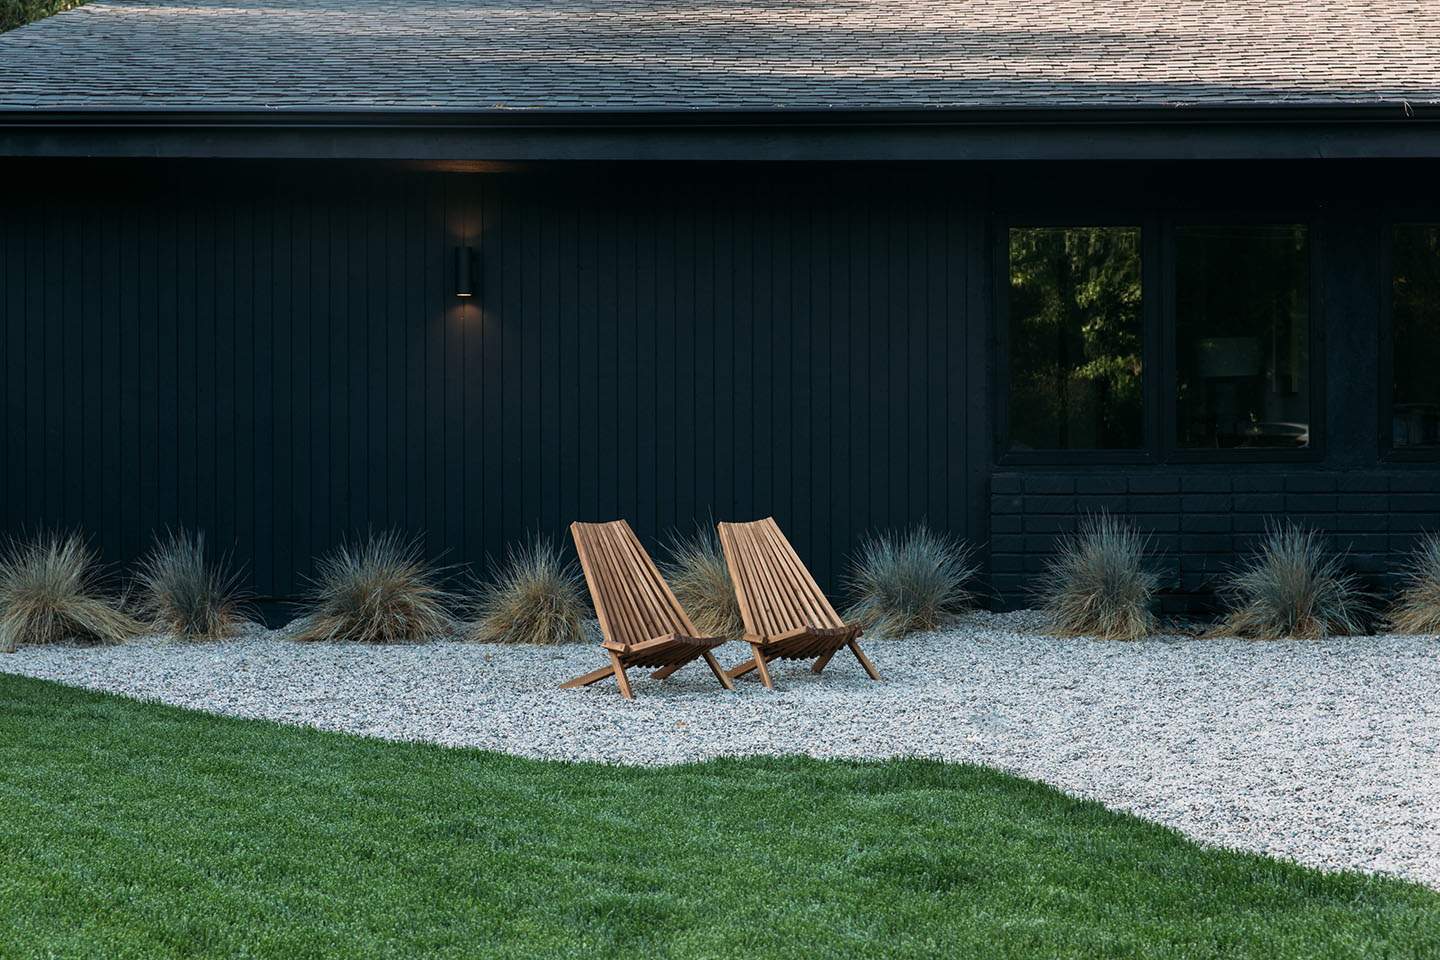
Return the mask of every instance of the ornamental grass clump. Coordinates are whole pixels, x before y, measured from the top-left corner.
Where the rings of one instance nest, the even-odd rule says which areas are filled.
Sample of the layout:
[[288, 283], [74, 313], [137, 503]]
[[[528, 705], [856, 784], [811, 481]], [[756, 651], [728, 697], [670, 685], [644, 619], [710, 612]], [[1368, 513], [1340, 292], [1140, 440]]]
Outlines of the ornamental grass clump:
[[424, 560], [419, 540], [404, 540], [395, 532], [369, 536], [362, 544], [342, 544], [318, 563], [318, 573], [311, 587], [312, 610], [291, 636], [298, 641], [353, 641], [378, 644], [419, 643], [452, 634], [455, 623], [447, 608], [451, 596], [440, 584], [441, 572]]
[[950, 535], [932, 531], [923, 523], [902, 534], [885, 532], [866, 538], [845, 582], [854, 601], [844, 619], [861, 624], [867, 634], [882, 637], [894, 637], [936, 629], [970, 607], [974, 597], [966, 587], [978, 569], [970, 562], [971, 550]]
[[0, 551], [0, 651], [13, 652], [21, 646], [67, 643], [99, 645], [120, 643], [137, 632], [137, 623], [122, 610], [119, 602], [103, 590], [101, 568], [83, 539], [77, 535], [46, 534], [33, 539], [8, 541]]
[[1390, 613], [1390, 624], [1395, 631], [1407, 634], [1440, 634], [1440, 534], [1430, 533], [1423, 538], [1412, 555], [1410, 568], [1405, 584]]
[[249, 620], [248, 611], [240, 594], [240, 574], [229, 566], [225, 557], [207, 555], [203, 531], [192, 534], [182, 531], [157, 538], [152, 550], [142, 561], [136, 576], [138, 616], [155, 629], [182, 639], [197, 641], [214, 640], [235, 635]]
[[734, 587], [717, 533], [713, 528], [698, 528], [692, 537], [683, 539], [676, 535], [672, 536], [669, 546], [670, 559], [662, 565], [662, 572], [683, 609], [688, 613], [700, 634], [706, 636], [721, 636], [734, 640], [742, 639], [745, 629]]
[[1159, 576], [1145, 565], [1148, 538], [1108, 513], [1086, 518], [1075, 535], [1062, 541], [1057, 554], [1037, 583], [1037, 593], [1050, 622], [1049, 633], [1062, 637], [1085, 636], [1108, 640], [1138, 641], [1152, 631], [1155, 621], [1151, 608]]
[[575, 564], [563, 558], [558, 547], [548, 538], [537, 536], [519, 547], [508, 550], [506, 560], [493, 581], [480, 585], [469, 639], [479, 642], [504, 643], [553, 644], [575, 642], [583, 639], [582, 620], [587, 611], [582, 592], [581, 576]]
[[1287, 525], [1271, 527], [1255, 556], [1232, 577], [1226, 589], [1230, 596], [1230, 612], [1213, 633], [1267, 639], [1290, 637], [1306, 639], [1363, 632], [1367, 601], [1356, 576], [1344, 572], [1340, 558], [1328, 552], [1316, 531]]

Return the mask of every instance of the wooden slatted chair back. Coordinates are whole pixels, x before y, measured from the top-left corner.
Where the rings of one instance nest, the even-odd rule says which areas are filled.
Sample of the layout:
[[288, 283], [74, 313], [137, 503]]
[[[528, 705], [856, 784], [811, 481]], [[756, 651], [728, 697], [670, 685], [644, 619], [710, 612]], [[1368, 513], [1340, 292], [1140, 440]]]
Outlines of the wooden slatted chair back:
[[772, 517], [748, 523], [722, 523], [718, 525], [722, 545], [735, 587], [747, 633], [760, 636], [775, 636], [805, 627], [841, 628], [844, 624], [773, 519]]
[[572, 523], [571, 530], [593, 602], [605, 637], [614, 642], [632, 646], [672, 633], [690, 637], [697, 637], [697, 631], [636, 536], [623, 519], [606, 523]]

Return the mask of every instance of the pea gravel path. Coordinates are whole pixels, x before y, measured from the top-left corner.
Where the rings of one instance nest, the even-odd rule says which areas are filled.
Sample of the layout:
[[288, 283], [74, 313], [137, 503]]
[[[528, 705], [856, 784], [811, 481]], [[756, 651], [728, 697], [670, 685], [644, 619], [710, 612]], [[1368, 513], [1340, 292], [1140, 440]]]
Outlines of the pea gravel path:
[[[612, 682], [562, 692], [555, 684], [604, 663], [596, 645], [522, 649], [444, 642], [407, 647], [291, 643], [270, 632], [214, 645], [182, 645], [150, 639], [112, 648], [28, 648], [0, 658], [0, 670], [235, 716], [256, 717], [392, 739], [479, 747], [528, 756], [641, 764], [670, 764], [719, 755], [803, 753], [818, 757], [869, 758], [908, 755], [989, 764], [1176, 828], [1202, 841], [1284, 857], [1315, 866], [1388, 872], [1440, 888], [1440, 639], [1394, 636], [1268, 642], [1175, 638], [1125, 644], [1039, 637], [1034, 613], [978, 614], [952, 629], [899, 642], [871, 640], [865, 646], [886, 682], [870, 683], [845, 652], [819, 678], [794, 662], [776, 666], [777, 692], [765, 691], [751, 673], [733, 694], [720, 690], [704, 667], [692, 665], [663, 683], [636, 678], [637, 701], [623, 701]], [[719, 651], [722, 664], [739, 662], [742, 649], [734, 643]]]

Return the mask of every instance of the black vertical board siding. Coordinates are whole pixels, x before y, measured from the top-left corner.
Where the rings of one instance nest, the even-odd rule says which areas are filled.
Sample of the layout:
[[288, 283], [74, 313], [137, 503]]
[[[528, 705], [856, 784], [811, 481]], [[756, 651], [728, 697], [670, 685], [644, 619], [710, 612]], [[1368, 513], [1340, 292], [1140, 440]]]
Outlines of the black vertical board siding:
[[310, 261], [314, 227], [311, 219], [315, 194], [296, 194], [279, 229], [290, 239], [281, 259], [287, 263], [279, 341], [287, 357], [280, 374], [284, 407], [289, 412], [280, 417], [282, 428], [278, 440], [287, 458], [283, 473], [279, 475], [278, 501], [284, 489], [282, 519], [288, 518], [288, 537], [277, 534], [277, 542], [284, 544], [279, 561], [287, 570], [286, 594], [298, 593], [307, 572], [311, 538], [311, 503], [309, 492], [313, 485], [310, 467], [310, 451], [314, 442], [308, 343], [315, 319], [308, 314], [309, 292], [315, 280], [310, 276]]
[[832, 556], [834, 536], [829, 510], [835, 465], [832, 461], [833, 435], [838, 422], [834, 410], [840, 399], [832, 372], [835, 356], [832, 338], [835, 327], [832, 311], [832, 285], [835, 281], [829, 238], [835, 229], [829, 219], [829, 209], [820, 196], [810, 195], [808, 209], [795, 238], [797, 248], [808, 251], [810, 267], [806, 283], [807, 320], [803, 330], [797, 333], [797, 357], [809, 367], [810, 406], [800, 423], [806, 432], [799, 449], [806, 465], [797, 478], [797, 496], [806, 499], [803, 519], [812, 531], [812, 557], [828, 559]]
[[685, 536], [693, 532], [685, 517], [692, 517], [695, 523], [708, 527], [714, 518], [716, 493], [715, 478], [720, 462], [726, 455], [717, 445], [717, 408], [725, 399], [726, 387], [717, 376], [715, 346], [718, 336], [715, 307], [716, 285], [714, 241], [715, 211], [712, 201], [701, 197], [690, 210], [691, 221], [685, 231], [692, 245], [692, 293], [691, 354], [687, 392], [692, 414], [683, 422], [688, 430], [694, 499], [691, 510], [680, 505], [677, 520]]
[[741, 521], [754, 518], [739, 513], [736, 500], [736, 476], [739, 464], [748, 460], [736, 428], [737, 395], [740, 389], [737, 379], [735, 358], [738, 351], [738, 325], [735, 314], [734, 205], [726, 194], [711, 209], [712, 294], [711, 325], [714, 418], [712, 449], [716, 454], [711, 475], [713, 492], [710, 503], [716, 521]]
[[[450, 416], [465, 423], [457, 452], [464, 457], [464, 473], [455, 492], [455, 534], [446, 546], [446, 556], [463, 561], [471, 544], [483, 544], [485, 530], [500, 530], [500, 522], [487, 520], [485, 503], [494, 487], [490, 473], [499, 456], [493, 455], [485, 437], [491, 406], [484, 393], [486, 371], [492, 353], [498, 354], [498, 341], [494, 338], [495, 322], [485, 307], [488, 294], [481, 288], [464, 305], [464, 319], [461, 323], [465, 342], [464, 369], [454, 403], [462, 404]], [[483, 263], [488, 258], [487, 237], [487, 193], [480, 183], [464, 194], [465, 243], [475, 248]], [[471, 279], [487, 284], [488, 273], [476, 264]]]
[[236, 425], [237, 386], [235, 373], [238, 336], [235, 323], [237, 295], [235, 279], [238, 254], [235, 237], [237, 223], [233, 205], [223, 197], [215, 202], [213, 219], [214, 297], [213, 347], [215, 367], [214, 462], [215, 480], [209, 525], [215, 547], [221, 551], [235, 551], [239, 546], [236, 525], [237, 486], [235, 477], [239, 442]]
[[148, 525], [151, 531], [173, 526], [177, 523], [181, 461], [179, 366], [181, 337], [180, 294], [184, 281], [180, 232], [182, 213], [177, 198], [167, 198], [159, 207], [156, 228], [156, 339], [157, 388], [152, 413], [157, 425], [153, 474], [156, 492], [156, 512]]
[[483, 551], [471, 550], [465, 543], [457, 544], [458, 559], [480, 568], [484, 552], [500, 560], [504, 553], [497, 543], [501, 535], [503, 511], [501, 467], [504, 436], [502, 417], [503, 377], [502, 329], [504, 325], [505, 249], [499, 238], [503, 218], [498, 195], [480, 183], [474, 203], [474, 229], [470, 236], [484, 265], [480, 273], [485, 288], [475, 295], [479, 303], [467, 309], [469, 341], [465, 418], [472, 452], [465, 490], [471, 499], [465, 515], [470, 544], [485, 544]]
[[374, 478], [370, 465], [371, 438], [375, 432], [368, 415], [371, 387], [369, 383], [369, 359], [372, 348], [368, 330], [370, 301], [367, 291], [368, 267], [367, 259], [368, 235], [367, 225], [369, 197], [356, 196], [346, 211], [348, 226], [345, 243], [347, 253], [345, 279], [351, 292], [345, 322], [348, 355], [344, 373], [346, 392], [345, 408], [349, 411], [347, 424], [350, 494], [342, 538], [348, 540], [373, 527], [370, 507]]
[[15, 475], [11, 493], [17, 511], [15, 526], [28, 530], [44, 522], [42, 490], [44, 445], [41, 397], [37, 385], [32, 390], [31, 371], [37, 368], [43, 370], [43, 247], [36, 242], [42, 222], [37, 201], [29, 204], [20, 203], [14, 216], [19, 226], [16, 243], [10, 248], [17, 252], [16, 268], [10, 271], [19, 292], [10, 320], [13, 332], [18, 332], [13, 400], [6, 410], [20, 414], [11, 427], [18, 441], [14, 459], [26, 467]]
[[765, 505], [757, 505], [756, 494], [759, 453], [755, 441], [756, 382], [768, 373], [769, 357], [762, 354], [756, 341], [754, 279], [755, 222], [757, 215], [753, 210], [737, 204], [732, 225], [730, 260], [734, 273], [730, 308], [735, 341], [731, 353], [731, 369], [734, 393], [733, 430], [735, 456], [728, 465], [733, 485], [732, 516], [742, 521], [751, 520], [764, 515]]
[[928, 406], [928, 372], [927, 356], [930, 340], [926, 270], [928, 258], [925, 210], [922, 198], [906, 196], [906, 249], [899, 274], [905, 292], [907, 333], [905, 365], [900, 375], [899, 389], [908, 392], [904, 405], [907, 421], [908, 475], [907, 514], [903, 519], [908, 524], [922, 519], [931, 520], [927, 490], [927, 480], [935, 471], [931, 461], [936, 449], [937, 439], [932, 432], [930, 410]]
[[61, 515], [64, 501], [67, 445], [64, 420], [67, 407], [66, 387], [73, 374], [65, 353], [65, 325], [63, 320], [67, 297], [70, 293], [70, 278], [66, 276], [63, 244], [67, 226], [45, 220], [41, 234], [43, 252], [42, 279], [44, 369], [49, 373], [41, 382], [32, 386], [43, 398], [42, 413], [44, 428], [40, 438], [43, 444], [44, 517], [47, 523], [54, 523]]
[[527, 212], [521, 200], [506, 197], [502, 200], [497, 238], [504, 252], [504, 278], [502, 282], [502, 306], [497, 318], [499, 351], [495, 371], [502, 428], [501, 455], [495, 467], [501, 478], [499, 509], [499, 530], [502, 542], [516, 542], [524, 528], [523, 454], [525, 439], [524, 405], [532, 396], [530, 391], [517, 389], [525, 380], [523, 364], [524, 315], [526, 276], [525, 244]]
[[256, 250], [256, 221], [253, 204], [242, 202], [237, 197], [231, 209], [234, 227], [233, 259], [231, 272], [234, 306], [232, 318], [233, 354], [233, 438], [234, 492], [233, 549], [237, 558], [247, 558], [257, 595], [274, 595], [271, 585], [259, 576], [256, 542], [257, 523], [256, 518], [258, 473], [255, 458], [259, 411], [256, 399], [256, 350], [259, 326], [255, 277], [257, 267]]
[[761, 278], [765, 289], [759, 320], [766, 329], [765, 347], [772, 357], [771, 375], [759, 394], [763, 404], [757, 420], [767, 428], [757, 436], [757, 446], [770, 452], [769, 465], [760, 472], [769, 479], [765, 495], [775, 514], [785, 518], [784, 523], [800, 538], [797, 548], [811, 554], [808, 528], [799, 522], [794, 509], [791, 461], [793, 450], [794, 381], [798, 359], [791, 347], [795, 319], [790, 306], [790, 261], [787, 242], [794, 201], [793, 194], [772, 200], [761, 247], [762, 260], [767, 267]]
[[284, 583], [288, 578], [276, 571], [274, 486], [278, 479], [275, 469], [275, 417], [274, 357], [277, 348], [273, 320], [274, 272], [273, 237], [273, 204], [261, 202], [255, 204], [250, 236], [253, 247], [252, 297], [253, 349], [251, 360], [253, 418], [252, 422], [253, 506], [252, 522], [253, 550], [257, 581], [264, 585], [258, 591], [260, 598], [266, 599], [284, 595]]
[[350, 254], [349, 203], [342, 190], [331, 195], [328, 210], [329, 241], [326, 286], [326, 306], [330, 319], [330, 337], [323, 343], [328, 360], [328, 381], [329, 407], [333, 412], [328, 451], [317, 452], [329, 460], [331, 481], [326, 489], [328, 518], [325, 550], [339, 542], [346, 535], [356, 480], [351, 470], [352, 458], [351, 454], [349, 384], [350, 356], [354, 348], [349, 275]]
[[298, 478], [294, 453], [298, 433], [303, 435], [305, 409], [296, 392], [293, 302], [298, 249], [296, 230], [302, 223], [296, 215], [305, 200], [298, 193], [285, 190], [275, 207], [271, 222], [272, 275], [271, 300], [274, 360], [272, 386], [274, 395], [272, 505], [271, 533], [276, 593], [287, 596], [296, 593], [295, 528], [303, 519], [296, 498]]
[[72, 439], [79, 434], [83, 455], [69, 467], [77, 473], [78, 494], [88, 506], [95, 525], [87, 531], [93, 546], [102, 552], [108, 510], [103, 498], [102, 477], [104, 470], [102, 376], [103, 358], [100, 352], [105, 336], [105, 302], [103, 297], [105, 274], [105, 260], [102, 231], [104, 211], [92, 205], [85, 213], [75, 241], [84, 258], [80, 302], [97, 314], [94, 324], [88, 332], [77, 325], [66, 324], [70, 346], [68, 351], [80, 370], [80, 381], [71, 390], [78, 402], [73, 409], [74, 419], [67, 426], [67, 433]]
[[562, 471], [557, 513], [547, 532], [563, 538], [565, 526], [580, 514], [581, 484], [587, 482], [577, 459], [582, 409], [579, 397], [580, 364], [579, 339], [581, 322], [579, 305], [580, 275], [578, 218], [573, 194], [568, 193], [557, 227], [556, 256], [560, 268], [557, 280], [558, 348], [559, 357], [557, 390], [559, 417], [556, 458], [557, 468]]
[[197, 307], [199, 258], [197, 248], [197, 208], [187, 203], [176, 212], [177, 266], [175, 361], [175, 378], [176, 398], [174, 408], [177, 455], [175, 499], [172, 526], [196, 527], [198, 463], [197, 434], [201, 396], [197, 366], [197, 326], [204, 321]]
[[634, 417], [636, 460], [636, 503], [634, 514], [642, 537], [654, 537], [658, 531], [660, 487], [669, 482], [661, 473], [661, 451], [665, 443], [662, 433], [663, 415], [658, 408], [658, 385], [661, 375], [658, 364], [657, 257], [661, 199], [652, 193], [645, 198], [635, 229], [635, 301], [637, 366]]
[[551, 193], [542, 197], [535, 219], [540, 228], [536, 238], [535, 277], [536, 301], [527, 315], [527, 328], [534, 327], [538, 333], [533, 360], [527, 356], [527, 361], [535, 372], [538, 388], [538, 402], [530, 405], [538, 419], [534, 434], [527, 430], [540, 478], [537, 500], [527, 513], [538, 518], [538, 526], [544, 535], [553, 535], [559, 528], [558, 511], [561, 495], [561, 412], [559, 397], [561, 376], [560, 278], [569, 268], [559, 263], [559, 200]]
[[[109, 562], [133, 563], [166, 524], [203, 528], [244, 567], [259, 598], [295, 599], [319, 554], [371, 527], [423, 535], [430, 554], [476, 568], [533, 530], [562, 537], [570, 520], [629, 518], [648, 543], [712, 520], [776, 515], [828, 590], [862, 530], [929, 517], [936, 525], [971, 534], [989, 463], [973, 455], [971, 432], [988, 421], [968, 398], [984, 375], [967, 319], [965, 242], [971, 201], [937, 201], [924, 191], [878, 192], [862, 180], [818, 184], [715, 175], [642, 182], [609, 171], [577, 184], [541, 175], [471, 175], [355, 167], [322, 177], [285, 164], [261, 164], [225, 177], [155, 177], [131, 171], [124, 191], [62, 200], [64, 189], [4, 211], [0, 238], [4, 363], [4, 522], [11, 531], [43, 522], [88, 530]], [[454, 297], [454, 248], [477, 248], [476, 297]]]
[[600, 479], [598, 468], [600, 448], [597, 383], [601, 367], [599, 317], [598, 227], [592, 206], [577, 196], [575, 228], [576, 234], [576, 283], [572, 322], [576, 340], [575, 379], [571, 395], [576, 406], [575, 419], [578, 432], [573, 469], [578, 499], [571, 519], [592, 519], [599, 515]]
[[677, 468], [678, 445], [676, 352], [677, 326], [681, 321], [676, 309], [675, 292], [675, 201], [667, 192], [659, 194], [651, 227], [653, 292], [653, 374], [648, 380], [652, 391], [654, 450], [650, 470], [656, 479], [653, 504], [655, 513], [651, 521], [652, 536], [661, 536], [662, 527], [673, 527], [672, 519], [676, 514], [677, 487], [683, 482]]
[[218, 514], [216, 506], [216, 385], [218, 377], [218, 353], [215, 342], [216, 328], [216, 227], [214, 201], [208, 197], [198, 201], [194, 226], [194, 242], [196, 258], [192, 356], [196, 400], [192, 439], [195, 473], [190, 487], [191, 505], [191, 526], [206, 529], [211, 550], [216, 546], [216, 534], [213, 524]]
[[698, 466], [695, 455], [697, 439], [696, 398], [698, 391], [712, 387], [709, 379], [697, 376], [697, 358], [695, 348], [696, 313], [695, 292], [695, 213], [693, 200], [672, 205], [667, 237], [674, 251], [672, 325], [674, 339], [672, 355], [672, 400], [674, 407], [675, 467], [671, 510], [678, 532], [686, 536], [692, 534], [691, 523], [682, 518], [696, 518], [696, 479]]
[[405, 236], [402, 308], [406, 317], [400, 355], [404, 358], [406, 391], [405, 436], [402, 453], [405, 473], [406, 498], [403, 507], [404, 527], [408, 532], [425, 530], [425, 504], [426, 498], [424, 433], [425, 391], [425, 335], [429, 322], [425, 292], [427, 258], [424, 227], [427, 178], [405, 182], [405, 200], [401, 209], [402, 227]]
[[334, 323], [330, 261], [332, 192], [328, 189], [312, 194], [307, 204], [308, 231], [305, 267], [307, 281], [298, 292], [297, 342], [303, 345], [304, 359], [296, 365], [302, 378], [300, 395], [309, 406], [310, 432], [305, 446], [296, 446], [297, 461], [303, 461], [309, 475], [309, 490], [299, 490], [297, 500], [304, 505], [302, 523], [306, 541], [292, 550], [300, 590], [313, 573], [313, 557], [332, 546], [329, 492], [333, 486], [331, 449], [335, 416], [331, 408], [331, 364], [330, 347], [336, 338], [332, 333]]
[[948, 416], [948, 390], [950, 383], [950, 353], [953, 333], [948, 310], [947, 296], [950, 267], [945, 232], [948, 214], [943, 202], [929, 204], [924, 215], [926, 281], [924, 285], [926, 331], [921, 352], [926, 380], [926, 388], [923, 401], [927, 422], [928, 468], [925, 472], [924, 500], [928, 508], [930, 521], [938, 529], [955, 532], [964, 532], [963, 524], [957, 531], [953, 525], [959, 512], [951, 502], [946, 482], [948, 471], [953, 429]]
[[17, 445], [23, 444], [23, 425], [14, 413], [23, 399], [23, 327], [19, 321], [23, 314], [23, 274], [26, 260], [21, 228], [24, 205], [16, 201], [11, 207], [9, 216], [0, 218], [0, 320], [4, 325], [0, 330], [0, 372], [4, 378], [0, 393], [3, 403], [5, 430], [0, 436], [0, 520], [8, 530], [17, 530], [23, 519], [23, 492], [18, 483], [24, 474], [23, 456], [17, 452]]
[[159, 329], [163, 322], [160, 312], [159, 284], [161, 275], [170, 276], [174, 271], [163, 266], [158, 237], [157, 208], [152, 204], [140, 212], [138, 272], [139, 306], [137, 326], [140, 347], [139, 352], [137, 385], [138, 391], [138, 496], [134, 502], [137, 521], [134, 540], [129, 545], [127, 555], [136, 556], [151, 538], [158, 525], [157, 460], [161, 441], [157, 410], [157, 397], [162, 373], [159, 366]]
[[[616, 292], [614, 321], [611, 328], [617, 343], [617, 362], [609, 389], [602, 395], [601, 404], [613, 403], [616, 416], [613, 430], [616, 446], [617, 487], [615, 502], [609, 507], [614, 516], [626, 517], [638, 525], [640, 501], [637, 492], [637, 468], [639, 456], [637, 445], [639, 394], [643, 388], [639, 381], [647, 372], [638, 362], [639, 350], [636, 269], [636, 236], [638, 232], [632, 209], [630, 216], [616, 216]], [[642, 202], [631, 196], [631, 202], [637, 210]]]
[[990, 321], [995, 306], [989, 300], [993, 286], [987, 274], [990, 238], [978, 196], [972, 195], [970, 204], [961, 204], [950, 198], [948, 237], [951, 253], [949, 300], [951, 316], [970, 318], [957, 330], [952, 326], [952, 342], [964, 345], [962, 357], [952, 348], [953, 370], [963, 370], [963, 381], [950, 387], [951, 425], [963, 425], [958, 436], [951, 439], [951, 497], [965, 504], [965, 526], [974, 538], [987, 540], [990, 453], [994, 429], [994, 415], [990, 402], [994, 372], [993, 328]]

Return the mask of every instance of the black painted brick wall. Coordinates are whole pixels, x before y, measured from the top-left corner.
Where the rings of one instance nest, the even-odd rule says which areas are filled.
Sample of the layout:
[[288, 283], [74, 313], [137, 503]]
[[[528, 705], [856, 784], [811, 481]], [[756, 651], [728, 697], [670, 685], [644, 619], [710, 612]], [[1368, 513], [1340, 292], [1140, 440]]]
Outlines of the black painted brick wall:
[[1157, 564], [1163, 571], [1161, 613], [1208, 613], [1216, 610], [1216, 592], [1227, 572], [1255, 548], [1269, 523], [1284, 519], [1327, 532], [1335, 549], [1347, 551], [1347, 567], [1361, 574], [1371, 589], [1383, 594], [1393, 591], [1419, 534], [1440, 528], [1440, 464], [1365, 471], [1330, 471], [1310, 464], [1290, 470], [1256, 470], [1233, 466], [1186, 471], [1154, 468], [1102, 472], [998, 472], [991, 476], [989, 557], [992, 585], [1001, 606], [1015, 608], [1034, 604], [1031, 586], [1052, 555], [1058, 539], [1075, 530], [1083, 516], [1104, 510], [1127, 519], [1151, 536]]

